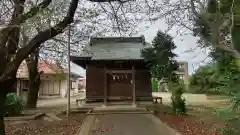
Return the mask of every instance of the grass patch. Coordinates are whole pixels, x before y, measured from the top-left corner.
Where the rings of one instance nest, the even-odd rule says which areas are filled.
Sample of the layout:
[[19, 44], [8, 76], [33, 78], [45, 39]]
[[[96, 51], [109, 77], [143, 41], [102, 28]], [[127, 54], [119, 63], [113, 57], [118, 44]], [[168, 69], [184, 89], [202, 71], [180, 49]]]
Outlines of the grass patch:
[[[189, 119], [202, 120], [208, 123], [223, 123], [224, 121], [221, 120], [216, 114], [216, 109], [213, 107], [208, 106], [204, 105], [187, 105], [187, 113], [182, 117]], [[147, 108], [154, 111], [156, 115], [157, 114], [163, 114], [174, 115], [172, 108], [170, 105], [161, 104], [157, 104], [155, 105], [148, 105]], [[221, 125], [223, 124], [219, 124]]]
[[188, 105], [188, 114], [194, 117], [194, 119], [196, 119], [204, 121], [204, 122], [216, 125], [218, 122], [219, 126], [222, 126], [224, 122], [225, 121], [223, 121], [217, 116], [215, 112], [216, 112], [216, 109], [213, 107], [208, 106], [204, 105]]
[[[240, 127], [239, 129], [240, 121], [240, 115], [239, 113], [235, 113], [229, 112], [230, 108], [232, 107], [232, 103], [230, 101], [228, 96], [222, 95], [207, 95], [205, 99], [203, 100], [201, 99], [202, 95], [194, 97], [194, 98], [189, 95], [186, 95], [190, 97], [185, 99], [188, 101], [187, 106], [187, 115], [180, 116], [174, 115], [170, 102], [169, 104], [164, 104], [148, 105], [147, 107], [155, 112], [155, 116], [157, 117], [170, 126], [179, 131], [184, 135], [190, 135], [184, 132], [189, 129], [184, 129], [187, 127], [192, 129], [191, 130], [191, 134], [202, 135], [209, 135], [214, 133], [212, 132], [216, 132], [217, 133], [213, 135], [220, 135], [220, 129], [225, 130], [224, 134], [221, 130], [222, 135], [240, 135]], [[225, 133], [226, 131], [231, 129], [230, 133]], [[233, 133], [232, 131], [238, 131]], [[190, 127], [196, 126], [193, 128]], [[196, 128], [196, 132], [194, 131]]]

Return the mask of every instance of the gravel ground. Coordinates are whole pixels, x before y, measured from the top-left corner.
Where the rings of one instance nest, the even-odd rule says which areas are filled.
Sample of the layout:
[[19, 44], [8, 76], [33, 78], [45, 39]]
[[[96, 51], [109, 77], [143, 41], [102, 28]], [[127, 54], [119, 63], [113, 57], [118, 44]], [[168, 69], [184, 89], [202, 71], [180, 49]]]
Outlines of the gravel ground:
[[73, 115], [68, 118], [63, 117], [61, 121], [55, 121], [37, 120], [27, 121], [22, 123], [10, 122], [6, 122], [5, 124], [6, 130], [6, 135], [75, 135], [76, 133], [79, 129], [82, 123], [85, 116], [84, 114], [71, 114]]
[[157, 114], [156, 116], [158, 117], [164, 122], [173, 128], [178, 131], [183, 135], [220, 135], [220, 133], [216, 131], [217, 129], [214, 125], [213, 123], [208, 123], [201, 120], [191, 119], [193, 118], [187, 118], [187, 116], [180, 116], [164, 114]]
[[203, 109], [200, 111], [191, 110], [191, 108], [188, 108], [188, 115], [181, 116], [175, 115], [172, 113], [172, 109], [170, 106], [164, 105], [158, 105], [154, 108], [150, 108], [152, 107], [149, 108], [157, 111], [155, 115], [157, 117], [162, 121], [183, 135], [220, 135], [220, 133], [216, 130], [223, 127], [224, 127], [225, 123], [212, 114], [212, 110], [207, 110], [210, 108], [205, 108], [205, 109], [201, 106], [195, 106], [195, 109]]

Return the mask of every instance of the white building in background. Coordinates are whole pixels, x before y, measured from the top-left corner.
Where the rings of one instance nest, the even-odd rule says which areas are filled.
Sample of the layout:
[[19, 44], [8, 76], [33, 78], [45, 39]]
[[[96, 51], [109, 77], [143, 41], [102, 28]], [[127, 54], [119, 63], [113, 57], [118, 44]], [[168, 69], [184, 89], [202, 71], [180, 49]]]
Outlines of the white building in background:
[[[57, 67], [57, 65], [44, 60], [40, 61], [39, 60], [38, 68], [39, 72], [43, 70], [43, 73], [40, 78], [41, 82], [39, 92], [39, 97], [44, 96], [55, 97], [57, 96], [62, 97], [66, 97], [67, 93], [67, 84], [68, 70], [60, 69], [62, 68]], [[23, 62], [20, 66], [17, 73], [17, 93], [25, 99], [27, 98], [28, 86], [29, 81], [28, 74], [28, 70], [27, 66], [25, 62]], [[72, 96], [78, 93], [79, 93], [80, 89], [79, 80], [83, 77], [74, 73], [71, 73], [71, 94]]]

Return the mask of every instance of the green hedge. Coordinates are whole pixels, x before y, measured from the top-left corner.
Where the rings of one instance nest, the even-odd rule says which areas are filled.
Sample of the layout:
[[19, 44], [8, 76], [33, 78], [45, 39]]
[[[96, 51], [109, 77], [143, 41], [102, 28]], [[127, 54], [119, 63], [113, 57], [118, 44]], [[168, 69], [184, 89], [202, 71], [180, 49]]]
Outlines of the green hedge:
[[6, 118], [8, 116], [16, 116], [20, 115], [23, 109], [24, 105], [24, 103], [22, 99], [15, 93], [8, 93], [7, 96], [5, 104], [5, 114]]
[[158, 83], [157, 79], [152, 79], [152, 91], [154, 92], [158, 92]]

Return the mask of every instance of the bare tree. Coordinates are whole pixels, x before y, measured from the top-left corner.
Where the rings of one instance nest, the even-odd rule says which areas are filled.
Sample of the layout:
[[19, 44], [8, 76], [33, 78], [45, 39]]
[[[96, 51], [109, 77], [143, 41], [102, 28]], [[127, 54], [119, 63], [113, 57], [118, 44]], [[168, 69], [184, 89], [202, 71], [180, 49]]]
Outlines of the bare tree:
[[[22, 48], [18, 48], [19, 39], [20, 25], [30, 18], [37, 14], [42, 8], [46, 8], [51, 2], [51, 0], [46, 0], [34, 7], [25, 13], [24, 12], [24, 8], [25, 0], [13, 0], [13, 11], [12, 16], [9, 23], [5, 27], [1, 29], [0, 42], [0, 58], [2, 61], [2, 65], [0, 69], [0, 88], [2, 89], [0, 95], [1, 102], [0, 107], [4, 108], [5, 101], [7, 92], [12, 89], [11, 84], [16, 82], [16, 73], [19, 66], [24, 59], [32, 52], [41, 45], [41, 43], [57, 35], [58, 34], [63, 32], [64, 28], [66, 28], [69, 24], [73, 22], [73, 18], [78, 4], [78, 0], [72, 0], [70, 4], [69, 3], [69, 8], [65, 17], [59, 22], [52, 27], [43, 31], [42, 31], [33, 38]], [[4, 111], [3, 108], [0, 112], [1, 121], [0, 122], [0, 134], [5, 135], [4, 128], [4, 121], [3, 119]]]
[[[24, 0], [2, 0], [0, 3], [1, 9], [0, 14], [2, 15], [0, 19], [1, 24], [0, 35], [0, 59], [2, 60], [2, 64], [0, 68], [0, 87], [2, 90], [0, 93], [0, 107], [4, 109], [4, 104], [7, 92], [11, 90], [11, 84], [16, 82], [16, 73], [19, 66], [23, 60], [31, 56], [31, 54], [40, 52], [40, 55], [46, 51], [52, 49], [51, 45], [46, 43], [54, 43], [56, 48], [61, 44], [62, 44], [66, 41], [63, 34], [62, 37], [58, 34], [64, 33], [64, 29], [70, 24], [78, 26], [78, 30], [82, 31], [83, 23], [91, 28], [87, 33], [98, 35], [101, 33], [105, 33], [105, 35], [113, 35], [108, 31], [113, 30], [114, 34], [118, 33], [120, 35], [134, 35], [137, 31], [139, 27], [139, 23], [143, 21], [153, 21], [165, 16], [155, 16], [155, 13], [164, 11], [162, 7], [165, 3], [154, 0], [150, 1], [146, 0], [130, 1], [132, 0], [92, 0], [88, 1], [84, 0], [79, 2], [79, 0], [60, 1], [56, 0], [44, 0], [40, 1]], [[23, 46], [19, 46], [20, 34], [21, 28], [26, 27], [33, 27], [34, 21], [31, 20], [39, 14], [44, 14], [48, 14], [46, 18], [41, 18], [39, 19], [45, 23], [44, 27], [30, 35], [27, 35], [29, 39]], [[4, 135], [3, 109], [0, 112], [1, 121], [0, 119], [0, 134]], [[57, 3], [60, 4], [60, 8], [53, 5]], [[63, 49], [54, 49], [54, 51], [62, 51]], [[74, 20], [74, 16], [79, 19]], [[107, 27], [102, 29], [102, 25]], [[45, 50], [42, 46], [45, 45]], [[90, 17], [92, 19], [85, 19]], [[84, 31], [82, 35], [86, 34]]]

